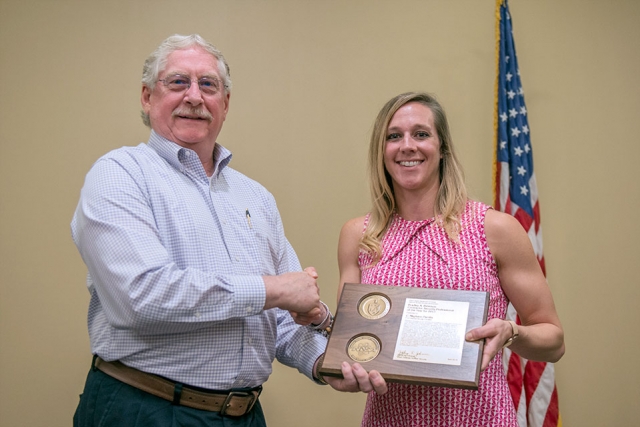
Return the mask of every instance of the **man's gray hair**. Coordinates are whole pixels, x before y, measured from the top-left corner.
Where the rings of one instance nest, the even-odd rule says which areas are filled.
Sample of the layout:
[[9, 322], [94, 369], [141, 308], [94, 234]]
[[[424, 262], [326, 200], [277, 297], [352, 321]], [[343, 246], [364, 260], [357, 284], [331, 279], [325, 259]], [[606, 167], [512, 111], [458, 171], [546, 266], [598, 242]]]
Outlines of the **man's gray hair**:
[[[225, 95], [230, 93], [232, 85], [230, 77], [230, 69], [222, 53], [213, 45], [205, 40], [199, 34], [192, 34], [187, 36], [175, 34], [164, 40], [149, 56], [145, 61], [143, 68], [142, 79], [142, 84], [152, 92], [157, 82], [160, 72], [163, 71], [166, 65], [168, 56], [175, 51], [185, 49], [194, 46], [199, 46], [217, 59], [218, 71], [222, 81]], [[141, 115], [143, 122], [147, 127], [151, 127], [149, 116], [142, 110]]]

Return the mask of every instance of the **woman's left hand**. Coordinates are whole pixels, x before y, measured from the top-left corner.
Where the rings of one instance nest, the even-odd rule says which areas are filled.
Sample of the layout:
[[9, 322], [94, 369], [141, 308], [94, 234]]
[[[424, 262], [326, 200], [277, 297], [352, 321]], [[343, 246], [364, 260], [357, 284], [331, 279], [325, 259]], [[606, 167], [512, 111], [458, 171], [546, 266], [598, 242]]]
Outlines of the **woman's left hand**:
[[512, 335], [512, 328], [510, 323], [501, 319], [495, 318], [490, 320], [483, 326], [471, 330], [466, 334], [465, 339], [471, 342], [476, 341], [485, 340], [482, 359], [481, 370], [485, 370], [491, 361], [500, 351], [505, 343]]

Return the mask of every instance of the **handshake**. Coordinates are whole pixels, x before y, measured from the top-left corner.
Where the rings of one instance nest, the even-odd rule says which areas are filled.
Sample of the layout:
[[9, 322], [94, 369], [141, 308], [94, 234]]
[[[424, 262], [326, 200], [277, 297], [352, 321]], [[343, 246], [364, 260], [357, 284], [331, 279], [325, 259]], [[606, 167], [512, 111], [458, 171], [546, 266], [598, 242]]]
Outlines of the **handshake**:
[[[320, 300], [319, 289], [317, 283], [318, 275], [314, 267], [308, 267], [302, 272], [293, 272], [275, 276], [263, 276], [266, 291], [265, 310], [276, 307], [289, 311], [295, 322], [301, 325], [312, 325], [318, 329], [324, 329], [330, 322], [331, 315], [327, 306]], [[387, 385], [380, 373], [374, 370], [368, 372], [358, 363], [350, 364], [346, 361], [342, 363], [341, 367], [343, 378], [328, 377], [323, 379], [317, 372], [318, 364], [317, 359], [313, 369], [313, 376], [327, 383], [336, 390], [350, 392], [363, 392], [367, 393], [374, 391], [379, 394], [387, 393]]]
[[320, 299], [319, 289], [317, 283], [318, 275], [314, 267], [308, 267], [302, 272], [291, 272], [276, 276], [263, 276], [266, 292], [266, 296], [264, 310], [277, 307], [290, 312], [295, 322], [301, 325], [320, 324], [324, 319], [329, 317], [328, 308]]

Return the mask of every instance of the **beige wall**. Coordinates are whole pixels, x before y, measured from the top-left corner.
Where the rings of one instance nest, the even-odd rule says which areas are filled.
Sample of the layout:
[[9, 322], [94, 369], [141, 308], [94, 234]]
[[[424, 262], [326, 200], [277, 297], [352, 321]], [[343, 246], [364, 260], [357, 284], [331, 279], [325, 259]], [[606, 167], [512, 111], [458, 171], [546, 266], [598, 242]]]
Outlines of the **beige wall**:
[[[303, 263], [319, 269], [322, 295], [335, 309], [337, 236], [343, 222], [368, 210], [365, 176], [366, 145], [374, 116], [386, 99], [407, 89], [435, 92], [447, 109], [472, 195], [491, 204], [491, 184], [495, 21], [493, 0], [302, 1], [286, 0], [191, 1], [119, 0], [0, 0], [0, 426], [69, 426], [91, 357], [85, 324], [88, 295], [84, 286], [85, 268], [71, 240], [68, 226], [84, 176], [94, 160], [110, 149], [147, 140], [148, 133], [138, 118], [142, 60], [169, 34], [198, 32], [221, 48], [230, 62], [234, 84], [230, 114], [219, 140], [234, 152], [233, 166], [266, 185], [276, 195], [287, 232]], [[640, 348], [638, 341], [640, 286], [640, 227], [636, 218], [640, 202], [637, 171], [640, 157], [640, 2], [633, 0], [511, 0], [511, 9], [531, 128], [540, 195], [548, 277], [566, 333], [567, 354], [555, 367], [564, 426], [632, 426], [640, 420]], [[345, 395], [312, 384], [294, 371], [276, 364], [274, 375], [266, 385], [263, 401], [270, 426], [358, 426], [365, 396]]]

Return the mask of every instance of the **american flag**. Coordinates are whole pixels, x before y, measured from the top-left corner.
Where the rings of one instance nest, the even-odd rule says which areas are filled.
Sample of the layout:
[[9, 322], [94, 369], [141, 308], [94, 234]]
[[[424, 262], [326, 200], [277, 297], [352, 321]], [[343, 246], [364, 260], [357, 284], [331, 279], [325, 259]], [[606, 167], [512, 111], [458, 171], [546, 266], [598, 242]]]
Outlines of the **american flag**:
[[[511, 19], [508, 8], [507, 0], [497, 0], [496, 16], [498, 20], [499, 32], [496, 49], [497, 53], [496, 110], [495, 207], [516, 217], [527, 232], [544, 273], [545, 272], [537, 186], [534, 172], [529, 123], [514, 44]], [[506, 348], [503, 353], [503, 360], [511, 393], [516, 407], [520, 427], [556, 427], [561, 425], [553, 364], [549, 363], [528, 361]], [[506, 318], [519, 323], [515, 310], [510, 303]]]

